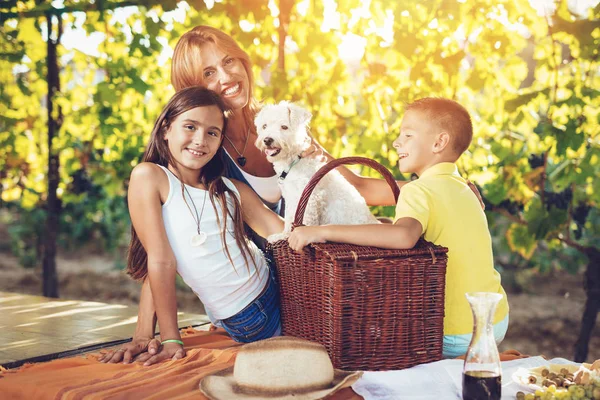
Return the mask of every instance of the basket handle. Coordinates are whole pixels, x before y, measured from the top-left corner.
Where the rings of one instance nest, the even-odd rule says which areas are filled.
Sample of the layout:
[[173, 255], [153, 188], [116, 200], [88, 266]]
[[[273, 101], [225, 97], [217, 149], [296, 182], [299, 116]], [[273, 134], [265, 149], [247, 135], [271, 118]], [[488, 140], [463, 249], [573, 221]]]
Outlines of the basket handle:
[[327, 163], [316, 172], [306, 186], [302, 194], [297, 207], [293, 225], [292, 227], [301, 226], [303, 221], [304, 215], [310, 196], [318, 183], [329, 171], [343, 165], [363, 164], [370, 167], [381, 173], [389, 185], [394, 195], [396, 201], [397, 201], [400, 193], [400, 191], [394, 177], [388, 169], [379, 163], [371, 159], [364, 157], [346, 157], [333, 160]]

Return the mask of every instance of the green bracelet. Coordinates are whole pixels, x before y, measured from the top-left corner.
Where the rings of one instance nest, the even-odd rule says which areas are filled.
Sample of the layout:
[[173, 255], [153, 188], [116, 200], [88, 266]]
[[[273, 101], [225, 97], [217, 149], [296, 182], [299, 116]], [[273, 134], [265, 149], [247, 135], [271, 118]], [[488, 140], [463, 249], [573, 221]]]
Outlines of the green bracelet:
[[173, 339], [169, 339], [167, 340], [161, 341], [161, 345], [164, 345], [166, 343], [177, 343], [181, 345], [182, 346], [184, 346], [184, 342], [180, 340]]

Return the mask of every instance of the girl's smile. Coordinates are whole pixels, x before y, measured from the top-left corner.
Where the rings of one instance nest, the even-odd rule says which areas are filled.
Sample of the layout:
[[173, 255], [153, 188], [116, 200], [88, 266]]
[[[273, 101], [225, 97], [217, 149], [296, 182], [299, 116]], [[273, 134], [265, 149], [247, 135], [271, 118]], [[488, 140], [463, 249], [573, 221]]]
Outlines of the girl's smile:
[[200, 151], [195, 150], [190, 148], [185, 149], [188, 150], [194, 157], [198, 157], [199, 158], [206, 155], [208, 153]]

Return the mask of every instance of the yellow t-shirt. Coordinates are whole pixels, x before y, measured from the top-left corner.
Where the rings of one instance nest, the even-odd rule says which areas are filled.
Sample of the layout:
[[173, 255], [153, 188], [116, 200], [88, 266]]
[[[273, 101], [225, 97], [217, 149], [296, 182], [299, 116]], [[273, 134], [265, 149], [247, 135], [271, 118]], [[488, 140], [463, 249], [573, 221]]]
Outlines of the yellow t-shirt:
[[508, 315], [508, 304], [505, 291], [501, 285], [500, 274], [494, 269], [491, 237], [489, 232], [486, 218], [478, 199], [458, 172], [456, 165], [452, 163], [439, 163], [429, 168], [416, 180], [406, 184], [402, 187], [396, 210], [396, 219], [407, 217], [414, 218], [421, 223], [425, 240], [449, 248], [446, 277], [444, 335], [470, 334], [474, 328], [471, 309], [464, 293], [480, 291], [500, 293], [504, 296], [497, 306], [494, 323], [500, 322]]

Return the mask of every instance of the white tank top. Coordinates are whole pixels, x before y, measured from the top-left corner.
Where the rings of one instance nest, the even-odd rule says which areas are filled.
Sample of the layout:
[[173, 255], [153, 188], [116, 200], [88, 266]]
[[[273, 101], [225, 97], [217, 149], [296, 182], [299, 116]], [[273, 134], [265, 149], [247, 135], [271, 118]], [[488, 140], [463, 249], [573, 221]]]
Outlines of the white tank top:
[[[249, 266], [245, 263], [241, 250], [236, 243], [233, 231], [233, 221], [228, 216], [227, 225], [226, 243], [233, 262], [233, 267], [222, 245], [221, 228], [217, 222], [216, 209], [222, 225], [222, 210], [217, 198], [213, 207], [207, 191], [186, 185], [185, 197], [190, 209], [185, 204], [181, 189], [181, 183], [173, 173], [161, 166], [167, 175], [170, 187], [168, 197], [162, 207], [162, 212], [166, 233], [177, 263], [177, 272], [203, 303], [208, 315], [213, 322], [233, 316], [247, 306], [262, 292], [268, 280], [268, 268], [263, 254], [252, 241], [247, 240], [248, 246], [256, 263], [256, 268], [249, 257]], [[194, 209], [194, 203], [201, 218], [200, 229], [207, 234], [207, 239], [201, 246], [193, 247], [190, 243], [190, 238], [197, 233], [196, 215]], [[241, 199], [236, 187], [229, 179], [223, 177], [223, 182]], [[233, 208], [229, 193], [227, 196], [228, 208]], [[202, 212], [202, 206], [206, 195], [207, 199]], [[194, 212], [193, 217], [190, 211]]]
[[[242, 174], [248, 183], [261, 198], [271, 203], [277, 203], [282, 197], [281, 187], [278, 183], [278, 175], [276, 174], [271, 177], [260, 177], [252, 175], [246, 172], [237, 165], [237, 163], [233, 162], [238, 169]], [[232, 158], [227, 151], [223, 148], [228, 157]]]

